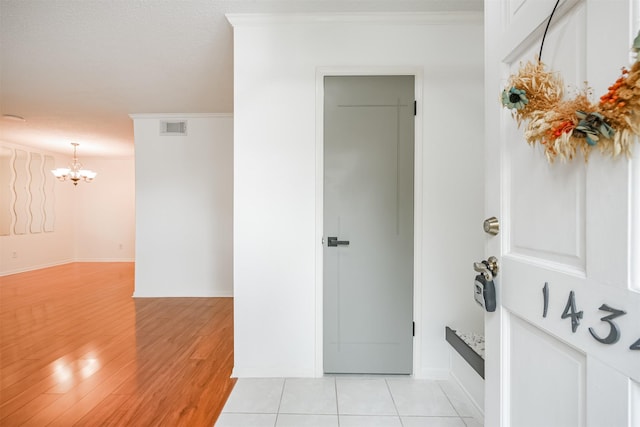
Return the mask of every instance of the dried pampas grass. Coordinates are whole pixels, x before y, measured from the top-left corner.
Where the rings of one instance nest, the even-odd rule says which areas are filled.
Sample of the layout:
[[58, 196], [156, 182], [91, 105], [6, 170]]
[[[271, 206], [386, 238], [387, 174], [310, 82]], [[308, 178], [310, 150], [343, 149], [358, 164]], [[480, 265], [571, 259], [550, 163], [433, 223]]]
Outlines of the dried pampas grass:
[[[584, 88], [575, 91], [574, 97], [566, 100], [564, 86], [561, 76], [546, 70], [546, 66], [540, 60], [522, 65], [517, 74], [511, 76], [502, 96], [502, 104], [511, 109], [513, 115], [519, 126], [526, 124], [524, 135], [527, 142], [532, 145], [541, 144], [547, 159], [551, 164], [558, 158], [562, 161], [572, 160], [580, 152], [587, 162], [592, 148], [598, 148], [601, 153], [615, 157], [621, 155], [630, 156], [633, 143], [637, 135], [640, 135], [640, 62], [637, 61], [629, 71], [623, 69], [621, 77], [609, 88], [609, 92], [601, 97], [598, 104], [590, 102], [591, 90], [586, 83]], [[605, 128], [613, 128], [613, 132], [607, 132]]]

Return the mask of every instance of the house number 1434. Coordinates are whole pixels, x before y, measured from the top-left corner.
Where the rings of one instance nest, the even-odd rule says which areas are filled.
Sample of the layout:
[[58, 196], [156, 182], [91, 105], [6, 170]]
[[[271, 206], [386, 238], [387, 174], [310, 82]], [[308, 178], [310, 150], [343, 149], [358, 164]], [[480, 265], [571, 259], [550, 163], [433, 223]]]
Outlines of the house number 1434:
[[[614, 319], [626, 315], [625, 311], [613, 308], [603, 303], [598, 310], [611, 313], [599, 319], [609, 325], [609, 333], [603, 337], [597, 334], [593, 328], [589, 327], [589, 332], [594, 339], [603, 344], [610, 345], [618, 342], [621, 335], [620, 329]], [[578, 311], [576, 307], [575, 295], [574, 291], [571, 291], [561, 317], [563, 319], [571, 318], [571, 322], [572, 332], [575, 333], [580, 324], [580, 321], [583, 317], [583, 311]], [[547, 318], [549, 303], [549, 288], [547, 282], [542, 289], [543, 297], [543, 317]], [[640, 350], [640, 338], [628, 347], [632, 350]]]

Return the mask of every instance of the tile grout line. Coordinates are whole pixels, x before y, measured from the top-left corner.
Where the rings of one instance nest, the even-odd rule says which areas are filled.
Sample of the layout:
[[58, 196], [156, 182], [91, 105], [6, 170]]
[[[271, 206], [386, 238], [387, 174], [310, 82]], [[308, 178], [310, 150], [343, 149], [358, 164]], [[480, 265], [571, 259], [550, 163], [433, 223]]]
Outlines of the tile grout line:
[[336, 405], [336, 413], [337, 417], [338, 427], [340, 427], [340, 414], [338, 397], [337, 386], [337, 379], [335, 376], [333, 379], [334, 384], [334, 388]]
[[384, 379], [386, 387], [390, 395], [397, 415], [400, 422], [400, 426], [403, 427], [404, 425], [398, 409], [392, 392], [387, 378]]
[[280, 410], [284, 393], [285, 388], [287, 379], [285, 378], [283, 378], [283, 383], [276, 413], [276, 419], [275, 417], [274, 427], [276, 427], [278, 422], [278, 419], [280, 414]]
[[440, 389], [454, 410], [458, 417], [462, 422], [466, 427], [466, 423], [460, 414], [458, 410], [445, 390], [442, 386], [441, 381], [436, 381], [437, 384]]

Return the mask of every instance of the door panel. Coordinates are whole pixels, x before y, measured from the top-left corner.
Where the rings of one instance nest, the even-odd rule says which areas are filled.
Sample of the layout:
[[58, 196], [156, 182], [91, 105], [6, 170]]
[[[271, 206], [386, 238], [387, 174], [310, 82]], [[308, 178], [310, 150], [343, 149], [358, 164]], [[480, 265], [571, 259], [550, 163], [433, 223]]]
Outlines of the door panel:
[[[550, 165], [526, 144], [522, 142], [522, 130], [511, 117], [509, 111], [503, 110], [506, 141], [514, 141], [504, 147], [508, 153], [509, 167], [505, 169], [506, 199], [509, 204], [510, 242], [504, 254], [527, 257], [534, 261], [585, 274], [586, 168], [580, 161], [570, 165]], [[584, 80], [584, 64], [575, 64], [575, 52], [579, 51], [578, 43], [584, 34], [585, 15], [583, 6], [578, 6], [572, 15], [572, 19], [559, 19], [548, 35], [543, 55], [551, 60], [569, 83]], [[509, 65], [509, 73], [516, 74], [520, 65], [538, 55], [539, 41], [515, 57]]]
[[[411, 373], [412, 364], [413, 229], [413, 156], [414, 144], [413, 113], [414, 80], [412, 76], [325, 77], [324, 147], [324, 371], [335, 373]], [[327, 237], [336, 237], [341, 241], [349, 241], [349, 245], [328, 247]]]
[[[539, 42], [545, 27], [546, 21], [554, 6], [556, 0], [500, 0], [499, 9], [502, 19], [499, 30], [502, 35], [499, 39], [500, 53], [504, 55], [500, 59], [510, 62], [513, 55], [522, 54], [523, 50], [535, 45], [535, 52], [537, 56], [539, 49]], [[582, 0], [563, 0], [557, 9], [554, 19], [560, 18], [577, 3]]]
[[[584, 399], [585, 395], [585, 384], [586, 360], [583, 354], [513, 315], [510, 319], [510, 338], [509, 349], [511, 382], [513, 386], [509, 393], [511, 425], [521, 427], [562, 427], [583, 425], [585, 417]], [[539, 395], [539, 389], [553, 388], [555, 392]], [[539, 357], [539, 353], [545, 353], [544, 359]], [[558, 394], [565, 398], [557, 399]], [[533, 406], [530, 402], [537, 402]]]
[[640, 382], [630, 381], [631, 395], [630, 403], [631, 407], [631, 418], [632, 420], [631, 425], [634, 426], [640, 425]]
[[[632, 253], [632, 233], [634, 196], [631, 162], [624, 158], [612, 159], [594, 150], [587, 165], [580, 157], [566, 163], [547, 164], [541, 147], [530, 147], [509, 111], [503, 109], [495, 99], [511, 74], [516, 73], [522, 62], [534, 60], [539, 50], [544, 26], [555, 1], [502, 0], [498, 2], [487, 2], [487, 115], [487, 217], [500, 211], [501, 235], [487, 242], [487, 256], [499, 254], [501, 269], [497, 280], [500, 308], [486, 317], [487, 355], [486, 426], [635, 426], [638, 411], [635, 385], [640, 379], [640, 351], [629, 348], [640, 338], [640, 293], [633, 288], [631, 259], [638, 254]], [[594, 102], [618, 76], [620, 66], [627, 65], [628, 55], [618, 45], [630, 46], [632, 39], [629, 18], [632, 0], [567, 0], [561, 2], [545, 40], [543, 59], [548, 68], [562, 74], [567, 97], [573, 97], [572, 88], [581, 88], [586, 80], [592, 88]], [[640, 161], [640, 145], [636, 144], [634, 162]]]
[[[599, 397], [596, 399], [590, 399], [587, 409], [588, 417], [591, 425], [596, 426], [626, 426], [629, 421], [629, 415], [632, 409], [629, 405], [633, 402], [628, 398], [630, 382], [632, 383], [627, 376], [618, 372], [609, 365], [601, 362], [595, 357], [589, 357], [587, 361], [588, 366], [586, 382], [587, 386], [587, 394]], [[630, 425], [635, 427], [640, 424], [634, 423], [632, 418]], [[606, 389], [605, 393], [601, 392]]]

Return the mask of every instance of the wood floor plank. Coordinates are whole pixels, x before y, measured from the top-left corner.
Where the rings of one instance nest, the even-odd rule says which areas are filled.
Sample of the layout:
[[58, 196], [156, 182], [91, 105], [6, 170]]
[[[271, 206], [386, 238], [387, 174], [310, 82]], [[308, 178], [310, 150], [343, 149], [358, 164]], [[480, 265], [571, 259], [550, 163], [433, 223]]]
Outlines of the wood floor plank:
[[0, 278], [0, 425], [69, 426], [137, 426], [158, 425], [213, 426], [236, 381], [230, 378], [233, 360], [233, 302], [231, 298], [133, 298], [134, 263], [73, 263]]
[[129, 364], [122, 367], [105, 381], [98, 385], [88, 382], [83, 383], [69, 392], [65, 394], [53, 404], [41, 411], [34, 419], [38, 425], [57, 426], [65, 427], [73, 425], [90, 411], [97, 406], [117, 388], [122, 382], [127, 377], [136, 370], [135, 362], [130, 362]]
[[33, 416], [51, 405], [62, 396], [55, 394], [39, 394], [29, 400], [27, 404], [23, 405], [10, 413], [10, 417], [0, 421], [0, 425], [15, 426], [21, 426], [27, 424]]
[[111, 394], [98, 405], [97, 405], [74, 424], [74, 426], [81, 427], [90, 427], [99, 426], [103, 427], [114, 426], [127, 426], [125, 416], [126, 412], [130, 406], [129, 395], [121, 395]]

